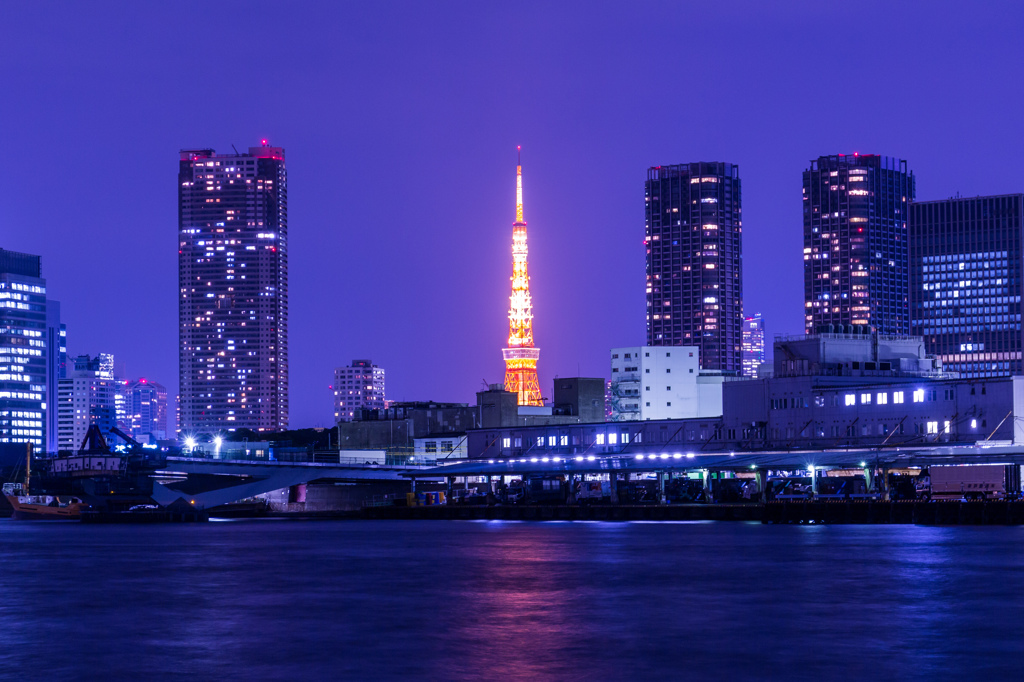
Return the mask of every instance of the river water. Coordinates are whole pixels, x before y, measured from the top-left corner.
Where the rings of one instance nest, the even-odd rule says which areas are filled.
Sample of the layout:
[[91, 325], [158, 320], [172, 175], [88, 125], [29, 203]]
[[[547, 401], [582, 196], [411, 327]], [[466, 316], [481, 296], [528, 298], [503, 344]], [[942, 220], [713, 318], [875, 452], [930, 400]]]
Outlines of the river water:
[[977, 679], [1022, 679], [1024, 657], [1024, 527], [772, 526], [740, 523], [556, 523], [408, 521], [243, 521], [135, 526], [13, 521], [0, 519], [0, 678], [24, 680], [504, 679], [615, 680], [640, 679], [949, 679], [962, 674]]

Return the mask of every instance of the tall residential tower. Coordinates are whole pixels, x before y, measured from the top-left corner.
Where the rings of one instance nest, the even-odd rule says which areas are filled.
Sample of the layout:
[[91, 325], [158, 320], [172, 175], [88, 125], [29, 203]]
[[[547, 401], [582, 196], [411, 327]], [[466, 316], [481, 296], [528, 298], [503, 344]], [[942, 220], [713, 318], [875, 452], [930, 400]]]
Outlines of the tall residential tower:
[[537, 372], [540, 349], [534, 347], [532, 327], [532, 298], [529, 290], [527, 232], [527, 224], [524, 219], [523, 206], [521, 160], [517, 164], [516, 187], [516, 218], [513, 224], [513, 242], [512, 247], [513, 261], [512, 292], [510, 298], [508, 347], [502, 350], [506, 367], [505, 390], [518, 394], [518, 405], [543, 406]]
[[703, 162], [649, 168], [645, 188], [646, 222], [646, 254], [647, 346], [696, 346], [700, 348], [700, 363], [703, 368], [737, 372], [741, 370], [741, 331], [743, 318], [741, 185], [737, 166], [729, 163]]
[[287, 180], [284, 149], [267, 145], [264, 139], [262, 146], [249, 148], [246, 154], [218, 155], [211, 149], [181, 151], [179, 169], [179, 317], [180, 425], [181, 432], [213, 432], [246, 428], [258, 431], [284, 430], [288, 425], [288, 261]]
[[875, 331], [885, 334], [909, 334], [908, 226], [910, 202], [915, 198], [915, 179], [904, 160], [875, 155], [840, 155], [818, 157], [803, 174], [804, 273], [805, 293], [805, 329], [806, 333], [827, 332]]

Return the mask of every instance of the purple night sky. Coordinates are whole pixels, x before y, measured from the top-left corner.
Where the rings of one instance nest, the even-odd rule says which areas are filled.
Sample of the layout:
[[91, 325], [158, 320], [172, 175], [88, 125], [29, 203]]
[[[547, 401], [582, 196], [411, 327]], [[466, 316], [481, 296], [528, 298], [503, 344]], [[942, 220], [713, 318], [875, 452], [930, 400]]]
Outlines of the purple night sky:
[[7, 163], [0, 165], [0, 247], [41, 254], [51, 297], [61, 301], [71, 354], [112, 352], [131, 377], [146, 376], [177, 390], [177, 165], [179, 148], [244, 149], [264, 138], [286, 149], [289, 173], [291, 426], [330, 425], [332, 369], [360, 357], [386, 368], [388, 399], [472, 402], [483, 381], [502, 381], [507, 322], [516, 145], [523, 145], [524, 189], [541, 388], [548, 397], [553, 376], [608, 376], [609, 347], [644, 343], [644, 182], [649, 165], [715, 160], [739, 164], [743, 186], [746, 312], [763, 312], [770, 335], [803, 331], [801, 173], [811, 158], [833, 153], [876, 153], [906, 158], [917, 177], [918, 199], [1023, 191], [1020, 68], [1024, 61], [1024, 2], [668, 3], [45, 3], [5, 3], [0, 23], [1, 127]]

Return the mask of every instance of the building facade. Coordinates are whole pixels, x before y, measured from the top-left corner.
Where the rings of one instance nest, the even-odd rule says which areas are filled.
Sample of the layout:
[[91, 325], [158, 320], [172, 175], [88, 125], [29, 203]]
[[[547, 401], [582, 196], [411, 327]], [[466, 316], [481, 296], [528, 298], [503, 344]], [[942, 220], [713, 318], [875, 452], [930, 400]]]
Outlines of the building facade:
[[647, 346], [698, 346], [703, 368], [737, 372], [741, 371], [742, 287], [742, 230], [741, 185], [737, 166], [729, 163], [692, 163], [649, 168], [645, 188], [646, 226], [646, 262]]
[[819, 157], [803, 174], [805, 332], [849, 332], [851, 327], [860, 326], [885, 334], [909, 334], [909, 207], [915, 196], [915, 179], [905, 161], [883, 156], [854, 154]]
[[[362, 456], [369, 451], [379, 451], [393, 458], [427, 455], [431, 459], [439, 457], [464, 457], [465, 447], [464, 437], [467, 429], [479, 426], [479, 408], [463, 403], [403, 402], [393, 404], [385, 408], [360, 411], [353, 421], [338, 421], [338, 440], [341, 456]], [[362, 453], [358, 455], [348, 455], [348, 451]]]
[[722, 384], [726, 377], [722, 373], [711, 370], [700, 370], [699, 348], [695, 346], [639, 346], [611, 349], [611, 421], [655, 420], [679, 418], [696, 418], [721, 415]]
[[1022, 245], [1022, 221], [1024, 217], [1024, 193], [913, 203], [911, 207], [910, 248], [911, 316], [912, 333], [924, 337], [928, 352], [938, 356], [947, 368], [969, 378], [993, 377], [1024, 374], [1021, 316], [1021, 298], [1024, 287], [1024, 249]]
[[47, 408], [46, 412], [47, 426], [46, 451], [55, 453], [59, 447], [58, 437], [59, 389], [59, 380], [66, 377], [67, 369], [67, 344], [66, 327], [60, 320], [60, 303], [50, 298], [47, 302], [47, 323], [46, 338], [47, 350], [46, 354], [47, 362]]
[[380, 410], [385, 408], [385, 370], [375, 365], [369, 360], [353, 360], [350, 366], [335, 368], [333, 390], [334, 398], [334, 421], [351, 421], [360, 417], [360, 410]]
[[759, 313], [752, 316], [744, 317], [742, 332], [742, 375], [751, 378], [756, 377], [758, 368], [765, 360], [765, 335], [763, 316]]
[[184, 432], [210, 432], [248, 428], [257, 431], [276, 431], [288, 428], [288, 261], [287, 178], [284, 149], [265, 144], [250, 148], [246, 154], [220, 155], [210, 149], [181, 151], [179, 169], [179, 315], [180, 429]]
[[818, 451], [840, 448], [929, 448], [951, 444], [1024, 442], [1024, 376], [966, 380], [944, 370], [940, 361], [926, 353], [922, 338], [879, 334], [825, 334], [779, 339], [775, 345], [772, 375], [759, 379], [735, 379], [722, 384], [722, 416], [603, 423], [484, 425], [467, 433], [468, 457], [489, 459], [510, 458], [599, 457], [603, 455], [657, 456], [661, 459], [684, 460], [714, 453]]
[[144, 441], [162, 440], [168, 438], [167, 421], [167, 392], [165, 386], [143, 377], [125, 384], [125, 401], [127, 412], [126, 431], [137, 440]]
[[104, 436], [108, 438], [111, 429], [118, 425], [117, 397], [123, 387], [114, 375], [113, 355], [101, 354], [94, 357], [87, 355], [76, 356], [65, 377], [58, 381], [58, 449], [68, 451], [78, 451], [91, 424], [97, 424]]
[[594, 422], [604, 420], [606, 415], [605, 396], [605, 380], [601, 378], [575, 377], [555, 378], [553, 385], [553, 414], [577, 417], [584, 422]]
[[0, 443], [30, 443], [39, 451], [47, 444], [48, 400], [47, 390], [48, 368], [46, 281], [42, 278], [41, 257], [33, 255], [0, 249]]

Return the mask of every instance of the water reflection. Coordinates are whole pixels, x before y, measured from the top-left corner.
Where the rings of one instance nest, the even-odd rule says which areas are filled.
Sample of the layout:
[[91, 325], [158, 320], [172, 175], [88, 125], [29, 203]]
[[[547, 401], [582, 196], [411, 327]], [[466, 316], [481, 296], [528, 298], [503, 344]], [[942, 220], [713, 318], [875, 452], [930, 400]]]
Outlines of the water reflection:
[[0, 576], [0, 670], [34, 678], [92, 679], [98, 674], [125, 679], [189, 677], [229, 679], [449, 677], [520, 679], [624, 679], [653, 677], [713, 679], [946, 678], [959, 671], [1003, 677], [1012, 672], [1024, 625], [1018, 615], [1024, 583], [1021, 528], [934, 528], [899, 526], [766, 526], [746, 524], [428, 522], [276, 523], [248, 522], [194, 526], [97, 527], [0, 522], [0, 542], [6, 558]]

